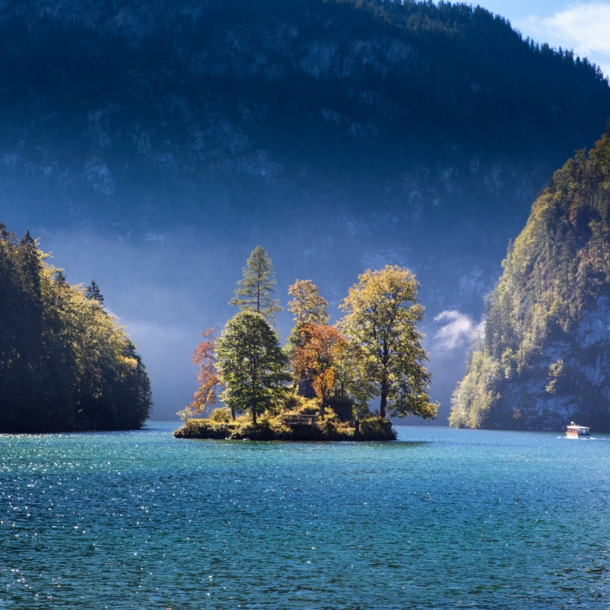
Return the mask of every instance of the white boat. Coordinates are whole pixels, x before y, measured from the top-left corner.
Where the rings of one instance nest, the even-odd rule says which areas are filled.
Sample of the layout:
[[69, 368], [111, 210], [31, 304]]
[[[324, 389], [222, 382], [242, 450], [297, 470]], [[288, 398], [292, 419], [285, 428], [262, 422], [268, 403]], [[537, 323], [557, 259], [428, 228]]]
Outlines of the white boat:
[[566, 436], [569, 438], [590, 438], [590, 431], [588, 427], [576, 425], [575, 422], [571, 422], [566, 428]]

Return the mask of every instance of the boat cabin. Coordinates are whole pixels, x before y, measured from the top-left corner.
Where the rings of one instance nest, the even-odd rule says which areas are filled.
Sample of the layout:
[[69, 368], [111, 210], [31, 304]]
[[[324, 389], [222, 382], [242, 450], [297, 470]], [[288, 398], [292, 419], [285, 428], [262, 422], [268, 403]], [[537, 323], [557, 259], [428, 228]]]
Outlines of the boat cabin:
[[590, 437], [590, 431], [588, 427], [575, 425], [575, 422], [571, 422], [566, 428], [566, 434], [568, 437], [579, 438], [585, 438]]

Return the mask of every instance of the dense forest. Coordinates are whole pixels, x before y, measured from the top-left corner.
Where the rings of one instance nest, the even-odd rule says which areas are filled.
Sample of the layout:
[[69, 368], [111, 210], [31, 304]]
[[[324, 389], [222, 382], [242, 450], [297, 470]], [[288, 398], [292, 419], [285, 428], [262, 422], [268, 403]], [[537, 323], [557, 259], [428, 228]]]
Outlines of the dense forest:
[[[501, 17], [465, 4], [339, 0], [169, 2], [81, 1], [58, 5], [46, 2], [7, 3], [0, 12], [0, 157], [5, 201], [20, 199], [19, 215], [28, 225], [53, 223], [56, 209], [75, 224], [84, 223], [142, 239], [184, 224], [217, 227], [229, 222], [236, 237], [278, 226], [292, 239], [300, 225], [319, 234], [318, 218], [324, 217], [330, 235], [349, 220], [352, 232], [386, 231], [393, 218], [418, 247], [418, 234], [435, 230], [463, 256], [501, 258], [507, 229], [525, 221], [528, 195], [535, 193], [557, 165], [578, 148], [591, 144], [610, 116], [610, 88], [598, 69], [570, 53], [525, 40]], [[502, 239], [479, 236], [477, 249], [471, 246], [481, 225], [489, 223], [502, 233]], [[308, 218], [294, 219], [305, 206]]]
[[150, 382], [135, 346], [113, 316], [104, 309], [102, 295], [95, 281], [87, 288], [68, 285], [62, 270], [50, 265], [29, 232], [20, 240], [0, 222], [0, 432], [50, 432], [57, 431], [133, 429], [141, 427], [149, 415], [151, 407]]
[[[271, 194], [289, 195], [283, 205], [296, 205], [303, 196], [323, 194], [332, 183], [354, 205], [369, 212], [372, 201], [404, 204], [405, 196], [420, 206], [436, 180], [457, 184], [493, 170], [506, 174], [522, 164], [532, 163], [531, 171], [549, 168], [559, 150], [566, 156], [598, 135], [609, 115], [610, 90], [600, 70], [572, 54], [524, 39], [501, 17], [465, 4], [347, 0], [252, 0], [130, 2], [125, 0], [97, 3], [86, 0], [60, 5], [47, 1], [5, 4], [0, 12], [0, 58], [3, 172], [11, 189], [17, 170], [25, 171], [58, 205], [72, 203], [69, 213], [76, 221], [90, 219], [120, 221], [138, 225], [171, 206], [172, 221], [210, 220], [209, 202], [221, 197], [223, 206], [236, 206], [240, 197], [267, 210]], [[470, 205], [488, 219], [484, 184], [462, 184], [456, 188], [480, 191]], [[429, 197], [443, 207], [443, 217], [475, 211], [445, 207], [456, 193], [439, 191]], [[195, 180], [204, 190], [201, 198], [193, 197], [187, 182]], [[37, 212], [44, 217], [49, 208], [39, 199]], [[227, 176], [240, 177], [227, 192]], [[430, 220], [441, 220], [433, 205]], [[409, 182], [406, 194], [400, 186], [404, 179]], [[154, 186], [142, 190], [142, 179]], [[537, 188], [524, 182], [519, 188]]]
[[546, 188], [534, 204], [526, 227], [510, 247], [503, 265], [504, 273], [498, 285], [488, 299], [484, 337], [471, 354], [466, 375], [455, 393], [450, 423], [459, 427], [525, 429], [560, 429], [572, 420], [591, 426], [595, 431], [610, 431], [610, 129], [590, 152], [581, 151], [554, 174]]

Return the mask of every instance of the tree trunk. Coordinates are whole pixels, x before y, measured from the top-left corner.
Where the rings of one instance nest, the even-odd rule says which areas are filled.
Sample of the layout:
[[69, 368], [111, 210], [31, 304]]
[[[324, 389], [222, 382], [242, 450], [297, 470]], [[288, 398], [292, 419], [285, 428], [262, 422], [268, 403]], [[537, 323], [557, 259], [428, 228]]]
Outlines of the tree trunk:
[[381, 393], [380, 408], [380, 412], [379, 410], [380, 417], [384, 418], [386, 417], [387, 395], [387, 390], [383, 389]]
[[253, 408], [252, 413], [252, 417], [253, 425], [255, 426], [257, 425], [256, 412], [256, 408]]

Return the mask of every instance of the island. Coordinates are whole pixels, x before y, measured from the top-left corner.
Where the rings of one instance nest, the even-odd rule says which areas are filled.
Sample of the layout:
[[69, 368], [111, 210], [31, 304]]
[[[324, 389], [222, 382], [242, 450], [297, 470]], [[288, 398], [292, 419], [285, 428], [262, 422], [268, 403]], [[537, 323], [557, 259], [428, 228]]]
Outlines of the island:
[[[427, 357], [416, 324], [423, 319], [424, 309], [417, 299], [418, 283], [413, 273], [403, 267], [387, 265], [384, 269], [364, 272], [339, 306], [345, 315], [333, 325], [329, 324], [328, 304], [311, 280], [298, 280], [287, 290], [291, 298], [287, 308], [294, 316], [294, 326], [283, 348], [274, 327], [276, 315], [282, 310], [278, 300], [271, 298], [275, 285], [273, 263], [259, 245], [251, 254], [230, 304], [241, 308], [219, 335], [213, 327], [202, 333], [203, 339], [192, 355], [193, 363], [199, 367], [198, 388], [190, 405], [178, 413], [185, 424], [173, 434], [178, 438], [304, 441], [387, 441], [397, 439], [388, 416], [416, 415], [429, 419], [436, 417], [438, 405], [430, 401], [428, 391], [431, 375], [424, 366]], [[379, 397], [379, 410], [371, 411], [372, 400]]]
[[323, 420], [314, 415], [285, 413], [279, 416], [261, 418], [254, 426], [249, 418], [243, 417], [233, 421], [215, 421], [211, 418], [189, 419], [184, 426], [174, 432], [174, 437], [181, 438], [268, 441], [388, 441], [396, 439], [396, 433], [389, 420], [377, 417], [345, 422], [340, 420], [334, 413]]

